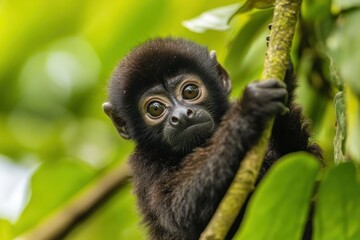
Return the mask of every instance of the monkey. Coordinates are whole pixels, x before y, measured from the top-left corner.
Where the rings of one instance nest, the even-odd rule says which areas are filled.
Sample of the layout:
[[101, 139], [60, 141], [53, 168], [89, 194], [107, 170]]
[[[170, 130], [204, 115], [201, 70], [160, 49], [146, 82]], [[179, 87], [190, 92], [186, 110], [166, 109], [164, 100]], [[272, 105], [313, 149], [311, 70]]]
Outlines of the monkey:
[[[257, 143], [268, 120], [272, 117], [276, 117], [264, 162], [259, 175], [259, 181], [276, 160], [285, 154], [296, 151], [306, 151], [321, 159], [321, 148], [316, 144], [311, 142], [308, 124], [302, 113], [302, 109], [293, 102], [296, 85], [296, 77], [291, 63], [285, 75], [285, 82], [275, 79], [250, 82], [245, 88], [241, 96], [236, 101], [229, 101], [231, 86], [230, 76], [225, 69], [217, 60], [216, 53], [192, 41], [181, 38], [167, 37], [152, 39], [136, 47], [125, 56], [115, 69], [109, 83], [108, 101], [103, 104], [104, 111], [110, 118], [121, 136], [135, 142], [135, 148], [129, 159], [129, 163], [138, 206], [148, 230], [150, 239], [198, 239], [210, 220], [233, 179], [235, 174], [248, 150]], [[230, 240], [238, 227], [243, 215], [242, 210], [226, 238]]]

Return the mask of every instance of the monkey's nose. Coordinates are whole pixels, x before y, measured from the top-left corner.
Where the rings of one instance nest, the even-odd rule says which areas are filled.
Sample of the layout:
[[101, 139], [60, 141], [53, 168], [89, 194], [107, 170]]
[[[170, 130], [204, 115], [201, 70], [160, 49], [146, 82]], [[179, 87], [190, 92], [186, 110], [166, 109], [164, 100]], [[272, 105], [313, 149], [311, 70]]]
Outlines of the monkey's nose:
[[179, 118], [175, 116], [172, 116], [171, 118], [171, 122], [173, 125], [177, 125], [179, 122]]
[[189, 119], [193, 118], [194, 114], [194, 112], [192, 109], [188, 108], [179, 108], [175, 109], [170, 119], [170, 123], [174, 126], [178, 126], [180, 124], [186, 125]]
[[187, 109], [187, 117], [192, 118], [194, 115], [194, 111], [191, 109]]

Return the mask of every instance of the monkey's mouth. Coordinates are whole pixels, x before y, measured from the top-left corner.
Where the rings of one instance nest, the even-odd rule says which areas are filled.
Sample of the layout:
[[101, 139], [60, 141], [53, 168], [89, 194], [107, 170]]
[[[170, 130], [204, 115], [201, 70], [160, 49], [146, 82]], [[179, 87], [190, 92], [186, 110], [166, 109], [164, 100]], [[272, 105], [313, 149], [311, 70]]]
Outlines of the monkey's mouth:
[[204, 131], [208, 132], [212, 132], [213, 125], [214, 125], [212, 121], [205, 121], [207, 122], [195, 123], [193, 124], [188, 126], [181, 131], [179, 136], [183, 134], [187, 135], [190, 134], [194, 134], [201, 133]]
[[177, 144], [173, 147], [176, 149], [187, 152], [190, 151], [195, 148], [200, 146], [211, 136], [214, 131], [214, 122], [210, 120], [205, 122], [200, 122], [188, 125], [188, 126], [180, 130], [180, 129], [173, 135], [173, 139], [172, 142]]

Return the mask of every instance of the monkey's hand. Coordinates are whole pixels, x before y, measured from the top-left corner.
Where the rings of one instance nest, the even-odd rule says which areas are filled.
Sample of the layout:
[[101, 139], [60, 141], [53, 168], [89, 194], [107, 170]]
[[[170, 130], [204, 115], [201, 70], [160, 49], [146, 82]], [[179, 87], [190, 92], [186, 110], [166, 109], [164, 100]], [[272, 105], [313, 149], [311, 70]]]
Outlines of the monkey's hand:
[[242, 98], [240, 103], [242, 110], [245, 115], [255, 119], [250, 120], [262, 120], [267, 121], [268, 118], [277, 114], [285, 114], [290, 111], [287, 107], [287, 102], [288, 94], [285, 83], [274, 79], [262, 81], [256, 81], [248, 85], [245, 90]]
[[[297, 78], [295, 73], [294, 72], [294, 67], [291, 58], [291, 56], [289, 56], [289, 61], [284, 79], [285, 84], [286, 82], [288, 93], [288, 99], [287, 106], [293, 100], [294, 96], [294, 92], [297, 86]], [[267, 35], [266, 38], [266, 43], [267, 47], [269, 46], [270, 36], [271, 35]], [[271, 22], [268, 26], [268, 28], [271, 32], [272, 27], [272, 23]]]

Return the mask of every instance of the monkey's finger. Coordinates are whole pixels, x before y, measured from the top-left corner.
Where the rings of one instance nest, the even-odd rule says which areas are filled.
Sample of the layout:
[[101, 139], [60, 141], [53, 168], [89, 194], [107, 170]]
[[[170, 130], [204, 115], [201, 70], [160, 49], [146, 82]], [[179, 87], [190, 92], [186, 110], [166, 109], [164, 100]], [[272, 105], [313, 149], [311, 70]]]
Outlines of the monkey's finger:
[[267, 108], [266, 108], [269, 115], [273, 114], [277, 114], [284, 115], [288, 113], [289, 113], [289, 108], [284, 105], [283, 103], [279, 102], [273, 102], [269, 104], [268, 104]]
[[262, 88], [264, 89], [258, 88], [256, 92], [256, 95], [260, 97], [261, 101], [266, 103], [267, 102], [276, 102], [287, 103], [288, 99], [288, 93], [286, 89], [287, 88], [276, 88], [270, 89]]
[[272, 30], [272, 24], [271, 22], [268, 26], [268, 29], [271, 30]]
[[263, 88], [286, 88], [286, 84], [282, 81], [281, 81], [274, 79], [270, 79], [262, 81], [261, 81], [257, 83], [258, 87]]
[[290, 113], [290, 111], [288, 107], [285, 107], [282, 112], [279, 113], [282, 115], [282, 116]]

